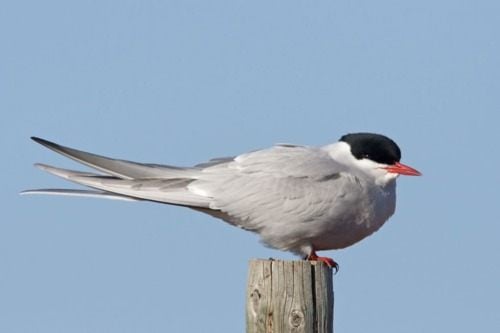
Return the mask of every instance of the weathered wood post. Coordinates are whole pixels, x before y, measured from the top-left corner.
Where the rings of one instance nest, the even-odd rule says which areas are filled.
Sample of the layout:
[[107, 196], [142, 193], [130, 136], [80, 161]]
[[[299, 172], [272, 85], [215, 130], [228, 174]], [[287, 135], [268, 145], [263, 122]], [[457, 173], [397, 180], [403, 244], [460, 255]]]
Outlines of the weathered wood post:
[[298, 261], [266, 260], [250, 260], [247, 289], [246, 316], [246, 333], [282, 333], [286, 332], [321, 333], [333, 333], [333, 306], [334, 302], [332, 276], [332, 269], [323, 263], [302, 260]]

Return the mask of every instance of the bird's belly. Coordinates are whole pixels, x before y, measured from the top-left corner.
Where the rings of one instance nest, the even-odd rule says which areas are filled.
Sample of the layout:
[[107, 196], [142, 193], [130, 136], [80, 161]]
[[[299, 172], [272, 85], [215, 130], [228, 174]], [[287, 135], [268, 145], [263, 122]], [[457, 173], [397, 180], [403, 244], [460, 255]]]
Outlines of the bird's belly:
[[372, 234], [382, 226], [385, 220], [379, 221], [364, 221], [361, 223], [348, 223], [336, 224], [335, 227], [331, 228], [326, 232], [311, 239], [311, 243], [314, 249], [319, 250], [325, 250], [345, 248], [358, 242]]
[[343, 214], [319, 222], [321, 225], [317, 226], [318, 230], [324, 230], [311, 239], [312, 246], [317, 250], [324, 250], [345, 248], [358, 242], [377, 231], [388, 219], [394, 213], [395, 205], [395, 199], [392, 194], [387, 195], [384, 193], [376, 196], [376, 200], [357, 205], [357, 209], [353, 210], [349, 213], [344, 212]]

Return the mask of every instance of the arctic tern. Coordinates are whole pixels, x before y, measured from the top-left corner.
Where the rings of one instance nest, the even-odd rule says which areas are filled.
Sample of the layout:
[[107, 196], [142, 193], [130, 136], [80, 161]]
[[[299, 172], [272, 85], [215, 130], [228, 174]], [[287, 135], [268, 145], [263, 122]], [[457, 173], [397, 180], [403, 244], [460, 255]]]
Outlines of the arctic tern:
[[317, 256], [316, 251], [345, 248], [363, 239], [378, 230], [395, 211], [396, 195], [396, 179], [399, 175], [420, 176], [420, 172], [400, 162], [401, 152], [397, 144], [385, 135], [369, 133], [355, 133], [342, 136], [338, 142], [320, 147], [282, 144], [228, 158], [218, 158], [190, 167], [180, 167], [167, 165], [140, 163], [106, 157], [70, 148], [33, 136], [34, 141], [54, 151], [94, 169], [100, 173], [82, 172], [58, 168], [43, 164], [35, 164], [41, 169], [55, 175], [90, 188], [86, 190], [54, 189], [27, 190], [21, 194], [49, 194], [87, 196], [135, 201], [143, 200], [188, 207], [221, 219], [233, 225], [259, 234], [263, 242], [270, 247], [295, 253], [305, 259], [322, 261], [331, 267], [338, 268], [337, 263], [330, 258]]

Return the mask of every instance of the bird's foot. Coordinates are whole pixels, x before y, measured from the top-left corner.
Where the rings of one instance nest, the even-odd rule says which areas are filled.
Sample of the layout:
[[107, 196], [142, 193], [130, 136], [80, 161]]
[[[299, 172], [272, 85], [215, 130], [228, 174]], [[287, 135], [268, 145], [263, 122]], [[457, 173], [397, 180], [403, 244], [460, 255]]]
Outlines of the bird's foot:
[[306, 257], [305, 259], [311, 261], [317, 261], [325, 263], [328, 267], [332, 268], [336, 271], [334, 272], [337, 273], [339, 269], [339, 265], [331, 258], [327, 257], [322, 257], [317, 255], [316, 252], [313, 252], [307, 256]]

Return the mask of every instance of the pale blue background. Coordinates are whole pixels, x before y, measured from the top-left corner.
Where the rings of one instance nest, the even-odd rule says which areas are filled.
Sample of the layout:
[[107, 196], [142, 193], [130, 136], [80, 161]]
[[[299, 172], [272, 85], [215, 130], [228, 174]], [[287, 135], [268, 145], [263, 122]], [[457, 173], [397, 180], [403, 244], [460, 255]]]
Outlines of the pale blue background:
[[289, 254], [261, 247], [256, 236], [190, 210], [165, 205], [54, 197], [22, 197], [17, 194], [21, 189], [69, 185], [32, 167], [36, 161], [74, 168], [78, 166], [28, 140], [31, 134], [101, 154], [140, 161], [186, 165], [284, 142], [321, 145], [337, 140], [345, 132], [370, 131], [385, 133], [395, 139], [403, 149], [403, 162], [422, 170], [424, 177], [399, 179], [397, 214], [377, 234], [346, 250], [323, 253], [335, 257], [342, 267], [335, 279], [335, 327], [337, 332], [500, 332], [500, 198], [499, 194], [500, 30], [500, 1], [487, 1], [72, 1], [3, 1], [0, 11], [0, 138], [2, 153], [0, 245], [0, 332], [244, 332], [244, 296], [248, 259], [258, 257], [294, 258]]

